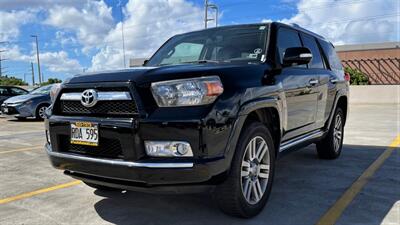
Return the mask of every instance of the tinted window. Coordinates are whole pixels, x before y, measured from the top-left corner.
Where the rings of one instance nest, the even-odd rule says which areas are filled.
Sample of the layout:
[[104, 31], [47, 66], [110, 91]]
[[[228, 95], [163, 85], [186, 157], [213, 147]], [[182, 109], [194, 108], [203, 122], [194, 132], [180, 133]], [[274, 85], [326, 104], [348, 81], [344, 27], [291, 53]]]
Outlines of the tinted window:
[[24, 90], [19, 88], [10, 88], [10, 92], [15, 95], [20, 95], [27, 94], [27, 91]]
[[186, 63], [197, 63], [193, 61], [203, 60], [216, 61], [223, 63], [240, 62], [246, 63], [251, 62], [261, 62], [261, 60], [265, 54], [265, 45], [268, 28], [264, 25], [244, 25], [242, 26], [238, 26], [210, 29], [175, 36], [169, 40], [166, 44], [162, 46], [146, 64], [148, 66], [157, 66]]
[[7, 88], [1, 87], [0, 88], [0, 96], [8, 95], [8, 92]]
[[283, 63], [283, 59], [285, 50], [288, 48], [293, 47], [302, 47], [302, 45], [299, 36], [297, 32], [289, 29], [281, 28], [280, 28], [278, 32], [278, 38], [277, 42], [279, 57], [280, 63]]
[[309, 68], [321, 68], [323, 69], [324, 67], [322, 59], [319, 48], [314, 38], [313, 37], [308, 35], [302, 34], [302, 36], [304, 47], [305, 47], [309, 48], [313, 56], [311, 62], [308, 64]]
[[199, 60], [199, 57], [201, 52], [203, 48], [203, 44], [191, 43], [181, 43], [174, 47], [176, 48], [169, 50], [171, 51], [167, 53], [168, 57], [164, 58], [161, 63], [162, 64], [177, 64], [181, 63], [194, 61]]
[[343, 70], [340, 59], [338, 57], [336, 53], [334, 48], [331, 43], [323, 41], [320, 41], [320, 43], [326, 56], [328, 59], [328, 64], [329, 64], [331, 69], [339, 70]]

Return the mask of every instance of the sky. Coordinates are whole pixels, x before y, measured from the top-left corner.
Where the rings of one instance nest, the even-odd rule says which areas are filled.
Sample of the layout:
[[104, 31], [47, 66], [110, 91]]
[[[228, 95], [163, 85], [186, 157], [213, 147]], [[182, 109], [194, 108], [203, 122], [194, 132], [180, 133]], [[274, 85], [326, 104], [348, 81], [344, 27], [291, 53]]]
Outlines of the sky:
[[[198, 0], [8, 0], [0, 0], [0, 48], [2, 60], [2, 73], [23, 79], [25, 74], [27, 82], [31, 82], [31, 67], [29, 63], [34, 62], [34, 71], [37, 76], [36, 45], [31, 35], [38, 35], [41, 68], [44, 79], [53, 78], [65, 79], [70, 76], [88, 71], [97, 71], [122, 68], [129, 65], [129, 58], [148, 58], [170, 37], [177, 34], [204, 28], [204, 0]], [[218, 22], [220, 26], [226, 25], [275, 21], [287, 23], [295, 23], [305, 28], [322, 35], [336, 45], [399, 41], [400, 1], [395, 0], [233, 0], [210, 0], [210, 3], [216, 4], [219, 8]], [[125, 60], [123, 52], [122, 27], [124, 28]], [[210, 20], [208, 27], [216, 26], [214, 22]], [[210, 10], [210, 17], [216, 16]]]

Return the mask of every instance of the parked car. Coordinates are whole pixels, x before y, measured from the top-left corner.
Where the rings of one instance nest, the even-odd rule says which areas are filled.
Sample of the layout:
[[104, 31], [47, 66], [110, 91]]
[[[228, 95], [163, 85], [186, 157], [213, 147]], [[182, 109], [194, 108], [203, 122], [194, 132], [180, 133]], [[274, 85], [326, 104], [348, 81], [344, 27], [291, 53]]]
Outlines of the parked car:
[[257, 215], [263, 208], [270, 194], [273, 183], [276, 159], [284, 153], [315, 143], [318, 156], [324, 159], [335, 159], [341, 154], [347, 111], [349, 84], [332, 44], [322, 37], [298, 26], [275, 23], [269, 23], [220, 27], [182, 34], [171, 38], [140, 68], [79, 75], [68, 80], [55, 92], [55, 101], [47, 116], [46, 125], [47, 142], [46, 149], [53, 166], [94, 188], [103, 189], [121, 189], [150, 192], [182, 192], [211, 191], [221, 209], [228, 214], [241, 217], [251, 217]]
[[37, 119], [44, 119], [46, 109], [51, 105], [50, 91], [53, 85], [48, 85], [36, 89], [24, 95], [15, 96], [8, 99], [1, 105], [1, 112], [6, 115], [12, 115], [18, 119], [25, 119], [28, 117], [34, 117]]
[[18, 87], [10, 86], [0, 86], [0, 105], [7, 99], [14, 96], [23, 95], [28, 93], [28, 91], [24, 89]]

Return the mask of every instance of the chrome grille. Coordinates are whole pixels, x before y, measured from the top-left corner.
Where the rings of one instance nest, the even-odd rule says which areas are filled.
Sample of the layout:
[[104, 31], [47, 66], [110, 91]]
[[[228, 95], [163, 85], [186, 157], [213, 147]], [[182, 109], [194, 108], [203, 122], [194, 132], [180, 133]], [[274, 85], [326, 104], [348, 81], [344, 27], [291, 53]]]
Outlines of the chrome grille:
[[54, 114], [72, 116], [87, 115], [100, 117], [115, 116], [132, 116], [138, 114], [138, 109], [135, 100], [131, 96], [129, 89], [106, 89], [102, 88], [101, 90], [97, 90], [97, 102], [94, 106], [90, 107], [85, 107], [81, 102], [82, 92], [88, 89], [65, 89], [62, 94], [60, 98], [55, 106]]

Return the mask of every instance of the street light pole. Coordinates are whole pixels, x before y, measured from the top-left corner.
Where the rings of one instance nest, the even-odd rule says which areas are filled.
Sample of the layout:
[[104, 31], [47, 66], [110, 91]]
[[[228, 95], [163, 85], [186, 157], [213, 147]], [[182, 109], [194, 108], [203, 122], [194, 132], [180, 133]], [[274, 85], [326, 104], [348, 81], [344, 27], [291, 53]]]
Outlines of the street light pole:
[[32, 80], [32, 86], [35, 86], [35, 82], [34, 71], [33, 64], [31, 61], [31, 66]]
[[36, 46], [37, 62], [38, 71], [39, 79], [39, 84], [43, 83], [42, 82], [41, 72], [40, 65], [39, 51], [38, 42], [38, 36], [36, 35], [31, 35], [31, 37], [34, 37], [36, 42]]
[[124, 19], [123, 15], [122, 4], [120, 0], [119, 2], [120, 11], [121, 17], [121, 32], [122, 40], [123, 56], [124, 64], [124, 68], [126, 68], [126, 63], [125, 46], [124, 29]]

